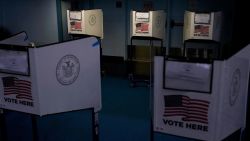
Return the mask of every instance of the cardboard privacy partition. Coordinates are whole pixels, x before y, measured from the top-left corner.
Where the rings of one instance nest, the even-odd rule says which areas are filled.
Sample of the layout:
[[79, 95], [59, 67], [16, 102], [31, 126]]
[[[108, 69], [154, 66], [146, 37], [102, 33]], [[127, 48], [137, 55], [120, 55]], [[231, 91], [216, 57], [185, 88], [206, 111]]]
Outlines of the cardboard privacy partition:
[[[240, 129], [242, 130], [245, 128], [246, 120], [247, 92], [248, 93], [249, 64], [248, 60], [235, 55], [226, 60], [215, 60], [212, 62], [189, 62], [178, 60], [165, 59], [162, 57], [155, 57], [154, 74], [154, 131], [164, 133], [190, 138], [209, 141], [219, 141], [226, 138], [231, 134]], [[165, 61], [165, 66], [163, 65]]]
[[81, 39], [55, 44], [47, 45], [37, 48], [27, 48], [23, 46], [17, 46], [11, 49], [6, 46], [0, 45], [0, 54], [5, 57], [0, 57], [0, 102], [1, 108], [39, 115], [44, 115], [64, 112], [89, 108], [94, 108], [96, 112], [101, 109], [101, 92], [100, 69], [100, 46], [98, 41], [94, 36], [89, 38]]
[[103, 13], [101, 9], [96, 9], [92, 10], [88, 10], [74, 11], [67, 10], [67, 19], [68, 33], [71, 34], [80, 34], [91, 35], [99, 37], [102, 39], [103, 37]]
[[166, 13], [162, 10], [158, 10], [160, 11], [139, 12], [135, 11], [131, 11], [131, 20], [130, 24], [131, 36], [136, 36], [149, 37], [153, 37], [161, 39], [164, 39], [165, 37], [165, 29], [166, 17]]
[[13, 45], [25, 46], [29, 46], [31, 43], [28, 39], [27, 33], [25, 32], [19, 32], [21, 33], [17, 33], [16, 35], [11, 36], [11, 37], [4, 40], [2, 40], [1, 39], [0, 44]]
[[209, 40], [220, 41], [221, 24], [222, 20], [222, 13], [220, 12], [201, 13], [198, 12], [185, 11], [184, 18], [184, 26], [183, 39], [184, 41], [190, 39], [196, 39]]

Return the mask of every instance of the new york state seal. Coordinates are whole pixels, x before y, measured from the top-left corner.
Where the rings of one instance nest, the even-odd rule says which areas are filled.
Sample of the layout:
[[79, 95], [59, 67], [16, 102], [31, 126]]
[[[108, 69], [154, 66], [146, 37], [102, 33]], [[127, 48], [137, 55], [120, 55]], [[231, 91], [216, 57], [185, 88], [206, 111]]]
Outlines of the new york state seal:
[[59, 83], [63, 85], [69, 85], [75, 82], [78, 77], [80, 70], [80, 64], [78, 58], [76, 56], [69, 54], [71, 55], [66, 55], [61, 58], [58, 63], [56, 69], [56, 76]]

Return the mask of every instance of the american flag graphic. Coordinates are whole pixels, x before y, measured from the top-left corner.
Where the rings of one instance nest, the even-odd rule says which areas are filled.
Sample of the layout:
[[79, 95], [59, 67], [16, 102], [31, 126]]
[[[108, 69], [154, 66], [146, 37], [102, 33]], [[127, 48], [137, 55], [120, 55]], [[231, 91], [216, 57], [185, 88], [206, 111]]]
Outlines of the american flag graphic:
[[136, 32], [139, 33], [148, 33], [149, 31], [149, 24], [147, 23], [137, 23], [136, 26]]
[[208, 124], [208, 114], [209, 102], [204, 100], [194, 99], [192, 99], [187, 96], [179, 95], [167, 95], [169, 96], [164, 96], [165, 106], [164, 117], [181, 116], [183, 121], [190, 121], [197, 122], [201, 123]]
[[203, 35], [207, 35], [208, 37], [209, 33], [209, 26], [201, 25], [195, 25], [195, 28], [194, 33], [197, 33]]
[[81, 26], [82, 22], [80, 21], [72, 21], [71, 23], [70, 21], [71, 29], [74, 30], [81, 31], [82, 29], [82, 24]]
[[17, 99], [21, 99], [32, 100], [31, 89], [31, 82], [26, 80], [22, 80], [15, 77], [4, 77], [2, 78], [4, 89], [4, 95], [16, 95], [16, 96]]

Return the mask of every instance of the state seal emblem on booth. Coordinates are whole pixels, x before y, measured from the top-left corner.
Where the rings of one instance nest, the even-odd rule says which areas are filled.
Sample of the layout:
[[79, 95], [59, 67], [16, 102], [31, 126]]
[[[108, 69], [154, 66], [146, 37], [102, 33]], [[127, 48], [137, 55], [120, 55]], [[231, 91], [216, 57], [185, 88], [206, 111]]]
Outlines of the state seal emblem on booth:
[[78, 76], [80, 69], [80, 65], [79, 61], [77, 57], [73, 55], [64, 55], [59, 61], [56, 68], [56, 76], [59, 83], [63, 85], [69, 85], [73, 83], [74, 83]]

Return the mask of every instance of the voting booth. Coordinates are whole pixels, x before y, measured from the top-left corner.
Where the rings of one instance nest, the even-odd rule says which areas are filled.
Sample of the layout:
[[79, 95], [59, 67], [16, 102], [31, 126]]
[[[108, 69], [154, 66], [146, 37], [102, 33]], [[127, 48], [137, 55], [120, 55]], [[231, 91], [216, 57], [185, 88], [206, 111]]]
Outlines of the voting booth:
[[68, 33], [71, 34], [82, 34], [95, 36], [100, 38], [103, 39], [103, 13], [101, 9], [94, 9], [92, 10], [85, 10], [75, 11], [67, 10], [67, 21]]
[[131, 18], [130, 22], [131, 36], [136, 36], [149, 37], [153, 37], [161, 39], [165, 38], [165, 28], [166, 18], [166, 14], [163, 10], [160, 10], [156, 11], [141, 12], [137, 11], [131, 11], [131, 15], [130, 18]]
[[183, 36], [183, 40], [194, 39], [209, 40], [220, 41], [220, 36], [222, 20], [222, 12], [201, 12], [185, 11], [184, 18], [184, 25], [183, 30], [184, 28]]
[[100, 60], [100, 56], [99, 41], [94, 37], [86, 38], [42, 46], [38, 48], [30, 48], [29, 46], [7, 45], [0, 45], [0, 104], [2, 108], [41, 116], [45, 115], [78, 110], [92, 108], [96, 111], [101, 110], [101, 93]]
[[156, 11], [131, 11], [130, 16], [130, 44], [127, 48], [128, 64], [128, 77], [130, 81], [130, 86], [134, 87], [139, 86], [146, 86], [146, 87], [150, 86], [152, 81], [151, 76], [151, 69], [152, 69], [151, 65], [153, 61], [153, 56], [156, 54], [163, 54], [165, 50], [164, 51], [163, 42], [165, 38], [166, 13], [162, 10], [158, 10]]
[[154, 62], [154, 100], [153, 131], [163, 133], [194, 139], [210, 141], [221, 141], [237, 131], [244, 131], [246, 124], [246, 113], [248, 89], [249, 67], [249, 59], [243, 58], [236, 54], [229, 58], [224, 60], [205, 60], [179, 59], [156, 56]]
[[205, 12], [189, 11], [185, 11], [184, 18], [183, 39], [183, 50], [184, 56], [190, 58], [188, 57], [204, 58], [217, 59], [222, 56], [221, 55], [222, 49], [220, 41], [221, 39], [222, 19], [223, 17], [222, 12], [218, 11], [219, 12]]

